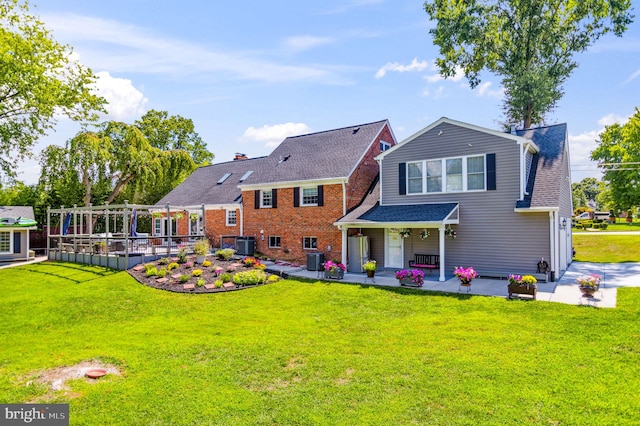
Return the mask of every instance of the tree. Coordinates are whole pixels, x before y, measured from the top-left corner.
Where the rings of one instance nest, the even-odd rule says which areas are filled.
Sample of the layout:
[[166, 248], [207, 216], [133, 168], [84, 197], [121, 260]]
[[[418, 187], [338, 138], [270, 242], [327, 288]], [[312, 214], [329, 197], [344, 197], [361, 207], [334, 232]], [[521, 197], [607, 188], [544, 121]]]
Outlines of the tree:
[[206, 145], [195, 131], [192, 120], [178, 116], [168, 116], [168, 111], [163, 111], [149, 110], [141, 119], [136, 121], [135, 124], [143, 133], [151, 145], [164, 151], [173, 150], [182, 150], [187, 151], [197, 166], [207, 165], [215, 157], [212, 153], [208, 151]]
[[0, 0], [0, 152], [0, 173], [11, 179], [15, 178], [15, 169], [18, 161], [30, 155], [30, 150], [37, 140], [55, 125], [57, 116], [62, 115], [78, 121], [96, 121], [98, 111], [103, 111], [104, 99], [94, 94], [91, 90], [96, 78], [90, 69], [84, 67], [72, 59], [72, 48], [57, 43], [38, 18], [29, 14], [28, 3], [17, 0]]
[[640, 109], [636, 108], [634, 115], [623, 125], [617, 123], [605, 127], [604, 131], [599, 135], [598, 146], [591, 154], [592, 160], [600, 161], [598, 167], [602, 169], [604, 173], [603, 179], [608, 182], [611, 193], [610, 196], [617, 208], [626, 209], [640, 204]]
[[136, 188], [156, 187], [156, 182], [164, 182], [167, 175], [173, 176], [177, 171], [191, 173], [195, 168], [192, 158], [183, 150], [164, 151], [152, 146], [136, 126], [120, 122], [105, 122], [97, 132], [82, 131], [66, 143], [66, 147], [50, 146], [44, 151], [41, 160], [42, 169], [40, 182], [45, 187], [55, 192], [65, 189], [68, 197], [59, 197], [64, 205], [83, 204], [88, 206], [90, 203], [96, 205], [125, 201], [121, 198], [123, 194], [131, 195], [130, 202], [145, 202], [136, 198]]
[[424, 8], [431, 19], [437, 21], [436, 27], [430, 30], [436, 44], [441, 49], [437, 64], [443, 77], [452, 77], [461, 69], [473, 89], [480, 83], [480, 71], [487, 70], [500, 76], [505, 90], [504, 109], [507, 126], [514, 125], [525, 128], [544, 122], [545, 115], [553, 109], [563, 94], [562, 85], [577, 65], [573, 58], [574, 54], [584, 51], [604, 34], [611, 32], [620, 37], [634, 17], [628, 13], [632, 0], [434, 0], [425, 2]]

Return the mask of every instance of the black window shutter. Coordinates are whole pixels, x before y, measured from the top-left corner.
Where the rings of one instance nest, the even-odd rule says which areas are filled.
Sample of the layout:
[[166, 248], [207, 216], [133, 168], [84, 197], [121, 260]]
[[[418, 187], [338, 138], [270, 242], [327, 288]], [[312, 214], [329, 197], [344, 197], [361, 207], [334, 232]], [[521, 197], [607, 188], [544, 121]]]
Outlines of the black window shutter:
[[406, 195], [406, 163], [399, 163], [399, 171], [398, 175], [399, 183], [399, 195]]
[[323, 206], [324, 202], [323, 185], [319, 185], [317, 189], [318, 191], [318, 206]]
[[277, 208], [277, 189], [273, 189], [272, 192], [272, 208]]
[[260, 207], [260, 201], [261, 191], [259, 190], [255, 190], [254, 193], [254, 207], [255, 209], [259, 209]]
[[300, 188], [298, 187], [294, 187], [293, 190], [293, 201], [294, 207], [299, 207], [300, 203], [300, 199], [299, 201], [300, 195]]
[[14, 232], [13, 236], [14, 238], [14, 253], [20, 253], [21, 249], [21, 233], [19, 232]]
[[487, 186], [487, 190], [496, 190], [496, 160], [495, 153], [487, 154], [486, 157], [487, 175], [486, 173]]

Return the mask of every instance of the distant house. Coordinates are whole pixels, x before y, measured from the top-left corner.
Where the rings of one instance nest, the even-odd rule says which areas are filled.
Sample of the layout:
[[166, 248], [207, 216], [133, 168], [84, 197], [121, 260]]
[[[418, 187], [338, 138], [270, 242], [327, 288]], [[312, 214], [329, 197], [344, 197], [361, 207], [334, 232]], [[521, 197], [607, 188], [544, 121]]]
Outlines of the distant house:
[[[395, 145], [396, 141], [387, 120], [287, 138], [267, 157], [252, 159], [241, 156], [234, 161], [206, 166], [197, 170], [182, 183], [157, 203], [159, 208], [167, 203], [174, 205], [187, 206], [186, 210], [201, 211], [204, 204], [206, 233], [216, 247], [224, 246], [225, 236], [245, 236], [255, 239], [257, 251], [268, 256], [291, 261], [304, 262], [306, 254], [320, 251], [333, 260], [342, 258], [343, 235], [332, 223], [360, 204], [378, 175], [378, 165], [374, 157]], [[154, 235], [164, 235], [167, 231], [166, 218], [155, 218]], [[173, 234], [183, 232], [179, 222]]]
[[29, 237], [30, 231], [38, 229], [34, 226], [21, 226], [17, 223], [13, 224], [18, 218], [35, 219], [33, 208], [30, 206], [0, 206], [0, 218], [5, 219], [0, 227], [0, 262], [22, 260], [28, 260], [30, 256]]
[[[508, 273], [536, 273], [540, 262], [549, 266], [550, 278], [559, 277], [572, 260], [571, 227], [572, 204], [567, 129], [565, 124], [519, 131], [514, 134], [499, 132], [446, 118], [442, 118], [376, 157], [380, 164], [380, 182], [362, 204], [334, 223], [346, 236], [357, 232], [366, 235], [372, 243], [370, 257], [375, 258], [380, 266], [388, 268], [406, 268], [417, 254], [438, 255], [440, 262], [440, 281], [457, 266], [474, 266], [482, 275], [506, 277]], [[342, 248], [343, 258], [347, 250], [345, 237]]]

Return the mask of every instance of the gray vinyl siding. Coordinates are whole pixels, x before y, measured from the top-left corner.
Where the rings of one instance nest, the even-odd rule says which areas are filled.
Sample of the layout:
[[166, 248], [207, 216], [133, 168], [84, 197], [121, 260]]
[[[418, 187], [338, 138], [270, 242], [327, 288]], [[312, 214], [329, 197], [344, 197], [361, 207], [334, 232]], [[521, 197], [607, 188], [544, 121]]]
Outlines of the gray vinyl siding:
[[[381, 202], [385, 205], [394, 204], [411, 204], [453, 202], [459, 202], [460, 225], [452, 225], [457, 233], [457, 239], [445, 238], [445, 272], [450, 275], [455, 266], [472, 266], [481, 271], [518, 272], [535, 272], [537, 263], [543, 256], [548, 262], [550, 258], [549, 233], [549, 216], [548, 212], [530, 213], [518, 213], [513, 210], [520, 195], [520, 146], [516, 141], [446, 123], [442, 123], [429, 131], [403, 144], [385, 156], [382, 162]], [[399, 163], [428, 159], [486, 154], [495, 153], [497, 189], [489, 191], [409, 195], [399, 195], [398, 168]], [[405, 265], [415, 253], [438, 254], [438, 231], [433, 229], [429, 238], [420, 241], [418, 228], [405, 241]]]
[[366, 234], [369, 238], [369, 258], [376, 260], [378, 269], [384, 268], [384, 263], [385, 255], [384, 248], [385, 242], [384, 233], [384, 229], [380, 228], [375, 228], [373, 229], [367, 229]]

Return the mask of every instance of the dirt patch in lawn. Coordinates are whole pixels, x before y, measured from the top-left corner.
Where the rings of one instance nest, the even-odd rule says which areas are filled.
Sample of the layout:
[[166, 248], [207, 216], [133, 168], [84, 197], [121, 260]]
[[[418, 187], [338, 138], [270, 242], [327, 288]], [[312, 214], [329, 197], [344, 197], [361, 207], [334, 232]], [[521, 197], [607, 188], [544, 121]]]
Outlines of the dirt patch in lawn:
[[[263, 283], [244, 285], [233, 284], [233, 278], [236, 273], [255, 270], [256, 274], [260, 270], [253, 264], [246, 265], [242, 259], [236, 259], [224, 260], [209, 258], [210, 264], [206, 266], [195, 263], [195, 256], [189, 256], [186, 263], [180, 264], [176, 268], [169, 271], [167, 261], [158, 260], [138, 265], [128, 270], [129, 274], [142, 284], [155, 288], [174, 292], [189, 293], [212, 293], [239, 290], [259, 286], [277, 280], [279, 276], [264, 272], [265, 278]], [[167, 269], [166, 275], [162, 278], [157, 275], [147, 276], [145, 265], [152, 265], [158, 270]], [[177, 263], [178, 258], [170, 258], [168, 263]], [[199, 276], [194, 276], [194, 269], [201, 272]], [[182, 280], [182, 276], [189, 277]], [[231, 276], [230, 280], [223, 280]]]

